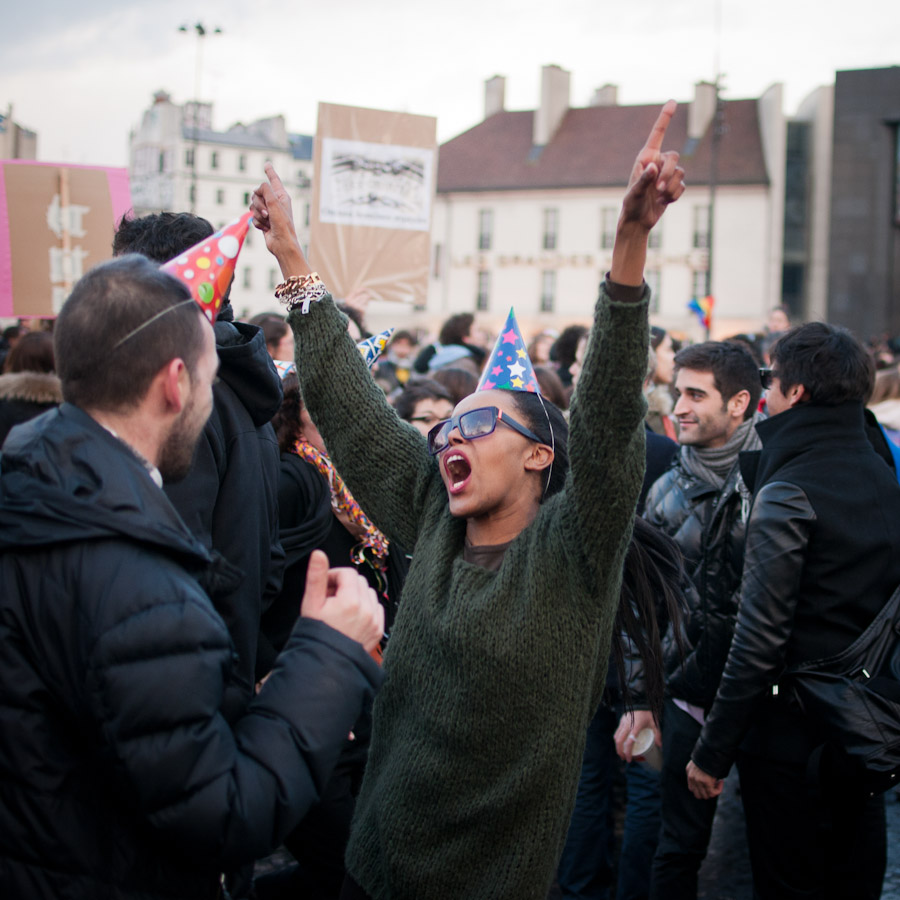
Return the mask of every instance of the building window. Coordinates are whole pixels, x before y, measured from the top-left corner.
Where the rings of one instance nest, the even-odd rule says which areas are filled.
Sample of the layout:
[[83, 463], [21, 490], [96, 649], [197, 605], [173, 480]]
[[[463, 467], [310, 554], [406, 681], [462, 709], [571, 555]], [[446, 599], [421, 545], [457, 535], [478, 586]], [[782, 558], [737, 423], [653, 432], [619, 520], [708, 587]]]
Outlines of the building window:
[[476, 300], [476, 311], [487, 311], [489, 308], [490, 272], [485, 270], [478, 271], [478, 290]]
[[252, 242], [251, 239], [251, 233], [255, 231], [254, 227], [250, 227], [245, 237], [244, 242], [244, 247], [250, 247]]
[[310, 203], [305, 203], [304, 218], [305, 227], [310, 227], [310, 221], [311, 207]]
[[558, 217], [558, 210], [553, 208], [543, 210], [543, 250], [555, 250], [557, 247]]
[[240, 154], [238, 158], [238, 168], [240, 172], [246, 171], [247, 165], [247, 159], [245, 154]]
[[219, 166], [219, 156], [217, 151], [212, 151], [210, 158], [210, 168], [216, 170]]
[[611, 249], [614, 245], [619, 212], [618, 208], [614, 207], [606, 207], [602, 209], [601, 234], [600, 249]]
[[653, 250], [657, 250], [661, 249], [662, 243], [662, 220], [651, 230], [649, 237], [648, 248]]
[[492, 210], [487, 209], [479, 210], [479, 227], [478, 250], [490, 250], [492, 246], [493, 216]]
[[251, 288], [252, 284], [252, 270], [248, 267], [243, 269], [243, 288]]
[[441, 275], [442, 259], [442, 244], [435, 244], [433, 251], [433, 258], [432, 277], [435, 279], [440, 279]]
[[166, 169], [165, 162], [165, 154], [160, 151], [158, 159], [158, 173], [164, 173]]
[[[250, 192], [244, 192], [243, 197], [243, 204], [246, 208], [250, 205], [251, 200], [251, 196]], [[653, 234], [653, 232], [650, 233]]]
[[650, 301], [649, 312], [655, 314], [659, 312], [660, 306], [660, 296], [661, 274], [660, 269], [647, 269], [644, 274], [645, 280], [651, 292]]
[[189, 202], [192, 204], [196, 203], [196, 185], [192, 184], [189, 187]]
[[555, 311], [556, 275], [556, 271], [550, 270], [546, 270], [542, 272], [542, 282], [540, 304], [540, 312], [551, 313]]
[[278, 270], [274, 267], [269, 269], [269, 290], [273, 292], [278, 283]]
[[185, 153], [185, 165], [190, 168], [194, 167], [194, 149], [187, 149]]
[[216, 189], [216, 201], [217, 205], [223, 205], [225, 202], [225, 193], [224, 189]]
[[707, 274], [706, 270], [695, 270], [692, 274], [692, 297], [699, 300], [707, 296]]
[[710, 245], [709, 224], [709, 217], [710, 209], [708, 205], [693, 206], [693, 247], [700, 249], [708, 249]]

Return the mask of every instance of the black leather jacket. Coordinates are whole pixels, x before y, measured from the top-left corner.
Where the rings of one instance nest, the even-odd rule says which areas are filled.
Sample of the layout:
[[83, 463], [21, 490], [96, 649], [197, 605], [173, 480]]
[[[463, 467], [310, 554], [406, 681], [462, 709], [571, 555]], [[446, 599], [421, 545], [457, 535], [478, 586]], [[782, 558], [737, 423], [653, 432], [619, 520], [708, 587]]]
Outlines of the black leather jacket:
[[684, 657], [670, 632], [665, 639], [667, 691], [671, 696], [708, 709], [714, 699], [731, 642], [736, 614], [742, 567], [745, 524], [749, 509], [750, 495], [739, 472], [737, 461], [721, 489], [700, 480], [683, 466], [679, 454], [673, 467], [657, 480], [648, 494], [644, 516], [651, 523], [672, 537], [681, 548], [690, 582], [685, 592], [687, 607], [684, 619]]
[[868, 626], [900, 581], [900, 487], [893, 472], [877, 454], [865, 435], [861, 403], [831, 407], [797, 406], [756, 426], [764, 445], [760, 453], [742, 455], [742, 470], [755, 491], [747, 535], [740, 608], [733, 641], [717, 696], [691, 758], [702, 770], [716, 777], [725, 777], [745, 736], [744, 750], [769, 758], [802, 762], [819, 740], [815, 727], [770, 690], [787, 665], [840, 652]]

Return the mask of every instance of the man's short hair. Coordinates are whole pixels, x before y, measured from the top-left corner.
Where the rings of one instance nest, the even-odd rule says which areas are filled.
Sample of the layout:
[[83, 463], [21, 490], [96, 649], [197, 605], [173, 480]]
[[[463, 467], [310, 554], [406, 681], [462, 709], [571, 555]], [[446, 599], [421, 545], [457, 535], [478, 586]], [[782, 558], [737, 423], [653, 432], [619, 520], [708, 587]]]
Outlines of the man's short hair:
[[213, 227], [209, 221], [201, 217], [186, 213], [162, 212], [129, 219], [124, 216], [120, 221], [115, 234], [113, 244], [113, 255], [119, 256], [129, 253], [138, 253], [161, 264], [167, 262], [214, 233]]
[[798, 326], [785, 333], [772, 348], [771, 364], [778, 378], [783, 394], [796, 385], [804, 386], [809, 396], [809, 403], [821, 406], [834, 406], [851, 401], [865, 402], [870, 395], [874, 386], [875, 368], [872, 358], [860, 341], [845, 328], [817, 322]]
[[721, 395], [724, 403], [741, 391], [746, 390], [751, 396], [744, 418], [749, 420], [756, 411], [762, 391], [759, 367], [749, 350], [740, 343], [725, 341], [709, 341], [704, 343], [683, 347], [675, 356], [676, 378], [678, 370], [683, 369], [712, 373], [715, 387]]
[[188, 287], [143, 256], [131, 254], [96, 266], [78, 281], [58, 316], [54, 330], [56, 366], [65, 400], [84, 409], [119, 411], [132, 408], [145, 396], [154, 377], [171, 359], [182, 358], [193, 381], [202, 348], [202, 328], [207, 327], [199, 305], [192, 301]]

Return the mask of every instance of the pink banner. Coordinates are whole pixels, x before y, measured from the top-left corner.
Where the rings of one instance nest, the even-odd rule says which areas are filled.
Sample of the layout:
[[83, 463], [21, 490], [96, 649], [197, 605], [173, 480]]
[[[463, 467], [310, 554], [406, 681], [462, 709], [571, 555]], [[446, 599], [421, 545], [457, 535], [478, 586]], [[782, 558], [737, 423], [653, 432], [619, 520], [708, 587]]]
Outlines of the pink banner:
[[56, 315], [74, 283], [89, 268], [110, 257], [115, 224], [131, 207], [127, 169], [47, 163], [18, 160], [0, 160], [0, 317], [51, 317]]

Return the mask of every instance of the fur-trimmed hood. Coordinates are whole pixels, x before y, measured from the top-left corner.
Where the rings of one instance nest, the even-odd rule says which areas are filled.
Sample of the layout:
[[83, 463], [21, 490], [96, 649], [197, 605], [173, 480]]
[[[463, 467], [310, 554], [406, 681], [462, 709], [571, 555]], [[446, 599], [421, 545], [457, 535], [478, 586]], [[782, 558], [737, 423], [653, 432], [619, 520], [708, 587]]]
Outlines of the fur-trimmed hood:
[[51, 405], [62, 403], [61, 383], [57, 375], [50, 373], [25, 372], [11, 373], [0, 375], [0, 401], [16, 400], [32, 403]]

